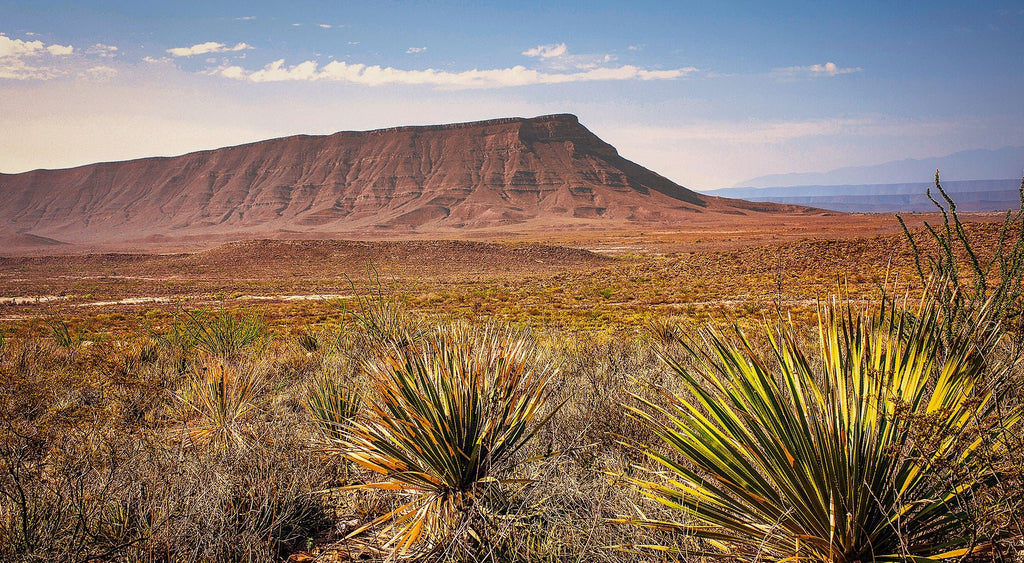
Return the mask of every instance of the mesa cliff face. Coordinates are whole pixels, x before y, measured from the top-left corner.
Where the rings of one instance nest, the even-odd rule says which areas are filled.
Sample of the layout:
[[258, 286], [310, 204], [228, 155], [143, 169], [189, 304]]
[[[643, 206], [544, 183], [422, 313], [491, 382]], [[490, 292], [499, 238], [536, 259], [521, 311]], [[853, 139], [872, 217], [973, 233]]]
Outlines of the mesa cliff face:
[[470, 229], [497, 229], [511, 225], [670, 223], [701, 213], [755, 213], [760, 207], [740, 201], [701, 196], [619, 156], [615, 149], [584, 128], [573, 115], [554, 115], [529, 119], [515, 118], [451, 125], [397, 128], [363, 132], [341, 132], [327, 136], [296, 136], [166, 158], [151, 158], [0, 176], [0, 218], [11, 232], [79, 244], [178, 238], [229, 236], [254, 238], [301, 234], [377, 237], [407, 233], [431, 234]]

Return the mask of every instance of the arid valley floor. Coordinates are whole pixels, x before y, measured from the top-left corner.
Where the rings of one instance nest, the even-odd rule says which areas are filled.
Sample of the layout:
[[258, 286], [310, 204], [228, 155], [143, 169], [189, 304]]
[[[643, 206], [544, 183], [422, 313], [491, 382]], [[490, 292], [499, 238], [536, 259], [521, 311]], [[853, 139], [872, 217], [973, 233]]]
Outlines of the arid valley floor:
[[[263, 240], [212, 244], [191, 252], [143, 251], [0, 257], [0, 321], [8, 334], [45, 332], [45, 319], [58, 316], [96, 337], [141, 330], [178, 309], [220, 306], [261, 311], [284, 333], [302, 326], [338, 323], [345, 299], [380, 282], [382, 290], [405, 299], [411, 308], [429, 315], [503, 319], [535, 326], [574, 330], [636, 328], [657, 315], [682, 315], [694, 320], [756, 318], [778, 308], [806, 310], [841, 289], [855, 295], [872, 293], [884, 279], [914, 286], [907, 242], [893, 215], [825, 215], [784, 219], [775, 224], [702, 225], [692, 229], [636, 231], [555, 231], [546, 236], [500, 233], [471, 240], [348, 241], [331, 240]], [[991, 223], [1002, 218], [990, 214], [974, 216], [980, 242], [996, 235]], [[941, 216], [916, 214], [905, 217], [912, 228], [926, 220], [941, 221]]]

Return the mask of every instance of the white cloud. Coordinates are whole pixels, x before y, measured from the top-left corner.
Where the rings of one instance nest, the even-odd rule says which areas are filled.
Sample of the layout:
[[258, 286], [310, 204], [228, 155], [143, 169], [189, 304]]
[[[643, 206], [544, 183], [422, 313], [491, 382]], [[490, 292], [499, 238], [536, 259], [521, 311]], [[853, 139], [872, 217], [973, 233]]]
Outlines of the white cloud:
[[47, 52], [55, 56], [60, 56], [71, 55], [75, 49], [71, 45], [63, 46], [54, 44], [46, 47]]
[[593, 69], [571, 72], [548, 72], [529, 69], [523, 66], [499, 69], [472, 70], [453, 72], [433, 69], [410, 70], [333, 61], [321, 67], [314, 61], [308, 61], [292, 66], [286, 66], [282, 58], [256, 71], [250, 71], [238, 66], [230, 66], [212, 71], [216, 74], [230, 78], [255, 82], [302, 81], [332, 81], [371, 86], [394, 85], [422, 85], [453, 89], [478, 89], [594, 81], [639, 80], [665, 80], [681, 78], [698, 70], [692, 67], [664, 70], [649, 70], [630, 65]]
[[60, 74], [53, 69], [29, 65], [19, 58], [13, 57], [0, 58], [0, 79], [8, 79], [23, 80], [36, 79], [43, 80], [53, 78]]
[[318, 24], [320, 28], [326, 29], [330, 29], [334, 26], [330, 24]]
[[86, 69], [83, 75], [92, 79], [108, 79], [117, 75], [118, 71], [112, 67], [104, 65], [99, 65]]
[[256, 16], [244, 16], [235, 18], [238, 21], [251, 21], [256, 20]]
[[542, 59], [562, 56], [568, 53], [568, 49], [566, 43], [560, 43], [558, 44], [554, 44], [540, 45], [522, 52], [523, 55], [530, 57], [538, 57]]
[[196, 44], [190, 47], [183, 47], [167, 49], [166, 52], [176, 57], [185, 57], [210, 53], [233, 52], [241, 51], [249, 49], [253, 49], [253, 47], [245, 43], [238, 43], [232, 47], [230, 47], [222, 43], [214, 42], [204, 42], [206, 43]]
[[12, 39], [0, 33], [0, 58], [41, 55], [44, 51], [55, 56], [66, 55], [70, 55], [74, 50], [71, 45], [64, 46], [55, 44], [47, 46], [41, 41], [37, 40], [31, 41], [27, 41], [16, 39]]
[[427, 51], [427, 47], [423, 46], [425, 47], [409, 47], [406, 52], [406, 54], [414, 54], [421, 53]]
[[96, 55], [101, 57], [110, 58], [114, 57], [119, 49], [115, 46], [107, 45], [101, 43], [97, 43], [86, 49], [86, 54]]
[[37, 54], [45, 47], [41, 41], [26, 41], [15, 39], [11, 39], [4, 35], [0, 35], [0, 58], [13, 57]]
[[824, 64], [817, 64], [805, 66], [794, 66], [774, 69], [772, 74], [785, 77], [808, 77], [827, 76], [832, 77], [840, 75], [860, 72], [864, 69], [858, 67], [842, 68], [837, 65], [833, 62], [828, 62]]
[[616, 57], [610, 54], [576, 54], [570, 53], [566, 43], [541, 45], [522, 52], [522, 54], [529, 57], [538, 58], [547, 70], [555, 70], [560, 71], [597, 69], [614, 61]]
[[220, 70], [219, 73], [222, 76], [229, 78], [243, 80], [246, 78], [245, 70], [240, 67], [236, 66], [229, 66]]
[[[52, 66], [53, 61], [47, 58], [61, 57], [73, 54], [75, 48], [70, 45], [46, 45], [40, 40], [27, 41], [18, 39], [12, 39], [0, 33], [0, 79], [15, 79], [20, 80], [53, 78], [66, 73], [56, 67]], [[41, 60], [43, 66], [34, 63]]]

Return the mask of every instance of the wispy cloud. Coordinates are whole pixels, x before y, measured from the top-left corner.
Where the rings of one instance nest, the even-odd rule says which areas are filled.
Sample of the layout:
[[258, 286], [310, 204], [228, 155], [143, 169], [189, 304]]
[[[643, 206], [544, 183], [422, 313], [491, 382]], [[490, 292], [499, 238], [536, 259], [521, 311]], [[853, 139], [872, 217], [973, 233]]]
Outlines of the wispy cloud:
[[432, 69], [410, 70], [333, 61], [321, 67], [316, 61], [307, 61], [287, 67], [282, 59], [269, 64], [259, 70], [251, 71], [238, 66], [227, 66], [211, 72], [229, 78], [254, 82], [308, 81], [330, 81], [372, 86], [395, 85], [422, 85], [450, 89], [479, 89], [595, 81], [652, 80], [665, 80], [682, 78], [698, 70], [694, 67], [660, 70], [649, 70], [630, 65], [593, 69], [571, 72], [548, 72], [529, 69], [523, 66], [498, 69], [477, 69], [455, 72]]
[[319, 27], [325, 29], [330, 29], [334, 27], [332, 24], [318, 24]]
[[824, 64], [817, 64], [805, 66], [796, 66], [773, 69], [773, 74], [782, 77], [796, 78], [801, 77], [819, 77], [824, 76], [831, 77], [860, 72], [864, 69], [857, 67], [844, 68], [840, 67], [833, 62], [828, 62]]
[[583, 70], [596, 69], [614, 61], [616, 57], [610, 54], [579, 54], [571, 53], [565, 43], [540, 45], [522, 52], [525, 56], [539, 59], [546, 70], [557, 70], [561, 71], [572, 70]]
[[425, 47], [409, 47], [406, 51], [407, 54], [414, 54], [421, 53], [427, 51], [427, 47], [423, 46]]
[[175, 57], [186, 57], [211, 53], [236, 52], [254, 48], [246, 43], [238, 43], [232, 47], [230, 47], [223, 43], [215, 42], [206, 42], [204, 43], [196, 44], [189, 47], [181, 47], [168, 49], [165, 51]]
[[565, 55], [568, 51], [567, 45], [563, 42], [558, 44], [554, 44], [540, 45], [522, 52], [523, 55], [530, 57], [548, 58], [557, 57]]
[[236, 17], [235, 20], [240, 21], [252, 21], [258, 19], [254, 16], [242, 16], [240, 17]]
[[108, 79], [117, 75], [118, 73], [117, 69], [106, 65], [99, 65], [87, 69], [82, 73], [85, 77], [97, 80]]
[[852, 117], [839, 117], [815, 119], [773, 120], [746, 119], [739, 121], [706, 121], [667, 127], [629, 126], [617, 129], [647, 139], [653, 143], [675, 143], [687, 141], [713, 143], [718, 142], [731, 146], [749, 145], [753, 146], [780, 145], [796, 140], [811, 140], [833, 137], [858, 138], [896, 138], [909, 135], [927, 137], [944, 135], [954, 130], [958, 123], [954, 120], [923, 120], [899, 118], [889, 115], [868, 114]]
[[106, 58], [110, 58], [115, 57], [119, 49], [115, 46], [107, 45], [101, 43], [97, 43], [84, 50], [88, 54], [95, 55]]
[[53, 78], [65, 74], [52, 64], [53, 58], [67, 56], [74, 53], [74, 47], [70, 45], [63, 45], [55, 44], [47, 45], [38, 40], [28, 41], [17, 39], [12, 39], [0, 33], [0, 79], [12, 79], [21, 80]]

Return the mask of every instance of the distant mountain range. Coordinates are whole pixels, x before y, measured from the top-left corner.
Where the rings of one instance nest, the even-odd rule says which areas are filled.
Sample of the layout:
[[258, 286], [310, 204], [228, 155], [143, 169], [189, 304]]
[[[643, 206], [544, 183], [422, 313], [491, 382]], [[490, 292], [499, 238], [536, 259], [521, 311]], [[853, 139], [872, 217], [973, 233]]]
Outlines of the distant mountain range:
[[[701, 191], [707, 195], [748, 200], [810, 206], [845, 212], [928, 212], [937, 210], [926, 194], [928, 189], [933, 188], [935, 171], [940, 170], [941, 184], [956, 203], [959, 210], [981, 212], [1019, 209], [1021, 177], [1024, 173], [1024, 147], [1008, 147], [997, 150], [976, 150], [959, 152], [942, 157], [894, 161], [873, 166], [849, 167], [822, 173], [803, 173], [768, 175], [741, 182], [732, 188]], [[933, 197], [941, 201], [941, 196], [933, 189]]]
[[847, 167], [821, 173], [799, 173], [766, 175], [737, 183], [736, 188], [755, 188], [797, 186], [837, 186], [903, 184], [930, 182], [938, 168], [941, 172], [941, 178], [946, 181], [963, 180], [1015, 179], [1019, 181], [1024, 173], [1024, 147], [1008, 147], [996, 150], [974, 150], [958, 152], [942, 157], [893, 161], [871, 166]]
[[[926, 195], [930, 187], [932, 196], [942, 203], [941, 195], [934, 189], [934, 182], [856, 185], [820, 185], [754, 188], [729, 188], [702, 192], [709, 195], [753, 201], [808, 206], [845, 212], [935, 212], [936, 208]], [[941, 181], [943, 188], [955, 202], [959, 211], [981, 212], [1015, 210], [1020, 208], [1020, 179], [998, 180]]]

